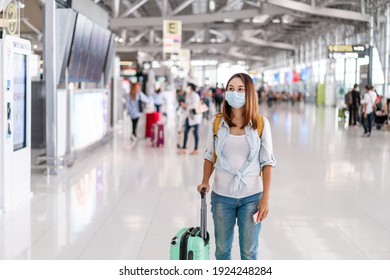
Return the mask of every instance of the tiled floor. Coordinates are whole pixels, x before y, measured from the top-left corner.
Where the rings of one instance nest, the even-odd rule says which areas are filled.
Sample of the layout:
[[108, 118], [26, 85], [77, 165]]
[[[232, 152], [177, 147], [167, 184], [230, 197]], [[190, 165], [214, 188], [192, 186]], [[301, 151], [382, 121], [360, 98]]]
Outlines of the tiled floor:
[[[176, 156], [176, 144], [173, 119], [169, 118], [166, 127], [167, 145], [163, 148], [153, 148], [144, 140], [140, 140], [134, 145], [130, 144], [128, 122], [115, 132], [113, 140], [87, 158], [55, 177], [47, 177], [35, 171], [32, 178], [34, 196], [31, 200], [19, 204], [10, 211], [0, 215], [0, 258], [5, 259], [168, 259], [170, 239], [180, 228], [198, 224], [200, 199], [194, 187], [200, 182], [203, 161], [201, 156]], [[271, 108], [261, 107], [262, 111], [270, 120], [278, 166], [274, 169], [271, 202], [271, 213], [263, 225], [260, 240], [259, 257], [264, 259], [390, 259], [390, 132], [375, 130], [370, 138], [361, 138], [362, 128], [346, 128], [336, 120], [336, 109], [310, 106], [292, 106], [281, 105]], [[201, 128], [201, 150], [204, 150], [206, 123]], [[239, 258], [236, 235], [233, 256]], [[209, 212], [209, 231], [213, 234], [212, 218]], [[215, 245], [212, 238], [211, 247], [213, 259]], [[189, 148], [193, 145], [191, 135]]]

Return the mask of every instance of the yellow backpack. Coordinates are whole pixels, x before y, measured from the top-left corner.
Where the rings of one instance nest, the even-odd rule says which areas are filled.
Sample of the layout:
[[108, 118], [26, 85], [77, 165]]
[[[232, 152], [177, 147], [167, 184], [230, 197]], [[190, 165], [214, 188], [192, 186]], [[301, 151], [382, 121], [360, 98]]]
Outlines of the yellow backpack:
[[[216, 163], [217, 157], [215, 150], [215, 140], [217, 136], [218, 132], [218, 129], [222, 119], [223, 115], [220, 113], [216, 115], [215, 120], [213, 124], [214, 142], [214, 164]], [[259, 137], [261, 137], [263, 131], [264, 125], [264, 120], [262, 115], [258, 114], [257, 119], [257, 129]]]

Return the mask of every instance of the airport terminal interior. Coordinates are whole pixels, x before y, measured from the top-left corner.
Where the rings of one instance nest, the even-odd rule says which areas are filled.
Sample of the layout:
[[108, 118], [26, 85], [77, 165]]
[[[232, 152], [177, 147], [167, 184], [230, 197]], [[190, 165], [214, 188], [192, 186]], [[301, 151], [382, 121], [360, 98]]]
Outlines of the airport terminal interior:
[[[272, 170], [268, 216], [261, 224], [258, 251], [259, 260], [390, 260], [390, 118], [389, 114], [390, 0], [44, 0], [0, 0], [0, 133], [0, 260], [169, 260], [172, 256], [173, 237], [183, 228], [199, 226], [201, 201], [197, 186], [202, 182], [204, 155], [214, 116], [224, 110], [228, 79], [234, 74], [247, 73], [253, 83], [259, 111], [269, 122], [276, 165]], [[209, 233], [210, 259], [214, 260], [216, 247], [210, 201], [211, 190], [207, 195], [207, 229]], [[199, 118], [198, 127], [199, 143], [195, 149], [195, 127], [189, 131], [186, 153], [182, 149], [185, 129], [193, 115]], [[232, 259], [240, 260], [238, 230], [235, 226]], [[184, 104], [189, 104], [192, 90], [198, 101], [191, 111]]]

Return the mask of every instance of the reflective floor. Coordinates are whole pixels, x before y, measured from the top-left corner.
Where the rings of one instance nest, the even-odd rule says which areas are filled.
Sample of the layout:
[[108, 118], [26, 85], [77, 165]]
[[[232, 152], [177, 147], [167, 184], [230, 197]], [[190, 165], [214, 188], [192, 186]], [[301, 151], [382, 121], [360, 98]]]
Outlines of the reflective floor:
[[[199, 224], [199, 211], [200, 199], [194, 187], [201, 181], [203, 160], [201, 156], [176, 156], [176, 142], [174, 116], [169, 114], [166, 126], [166, 144], [164, 148], [152, 148], [148, 142], [142, 139], [131, 145], [129, 138], [129, 122], [125, 122], [115, 131], [113, 140], [82, 161], [54, 177], [47, 177], [35, 171], [32, 178], [34, 196], [31, 200], [21, 203], [8, 212], [0, 214], [0, 259], [168, 259], [170, 240], [180, 228]], [[291, 106], [283, 104], [271, 108], [261, 107], [263, 114], [269, 118], [273, 134], [275, 154], [278, 162], [273, 174], [270, 216], [263, 224], [260, 238], [259, 255], [261, 259], [390, 259], [390, 131], [374, 131], [370, 138], [362, 138], [363, 131], [361, 127], [347, 128], [336, 119], [335, 109], [301, 105]], [[200, 150], [204, 149], [206, 137], [206, 121], [200, 130], [201, 137]], [[233, 258], [239, 258], [236, 235], [233, 251]], [[209, 232], [213, 235], [212, 219], [209, 213]], [[211, 239], [211, 257], [214, 258], [214, 243]], [[139, 132], [141, 136], [144, 124], [141, 122]], [[188, 147], [193, 148], [192, 135]]]

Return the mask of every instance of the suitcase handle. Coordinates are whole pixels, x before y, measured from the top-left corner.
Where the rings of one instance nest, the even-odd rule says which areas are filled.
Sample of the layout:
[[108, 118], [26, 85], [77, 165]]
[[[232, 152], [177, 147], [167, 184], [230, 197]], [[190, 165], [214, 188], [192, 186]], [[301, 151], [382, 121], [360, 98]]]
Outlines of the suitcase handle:
[[206, 190], [207, 189], [203, 188], [200, 193], [201, 193], [201, 214], [200, 229], [201, 237], [204, 241], [207, 237], [207, 211], [206, 194]]
[[206, 194], [206, 188], [202, 188], [200, 193], [201, 195], [202, 200], [205, 196]]

